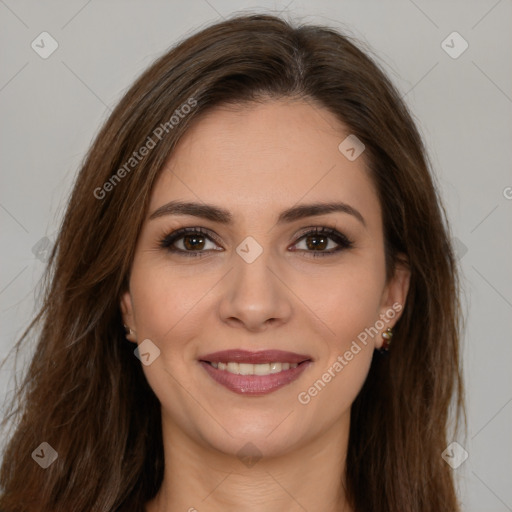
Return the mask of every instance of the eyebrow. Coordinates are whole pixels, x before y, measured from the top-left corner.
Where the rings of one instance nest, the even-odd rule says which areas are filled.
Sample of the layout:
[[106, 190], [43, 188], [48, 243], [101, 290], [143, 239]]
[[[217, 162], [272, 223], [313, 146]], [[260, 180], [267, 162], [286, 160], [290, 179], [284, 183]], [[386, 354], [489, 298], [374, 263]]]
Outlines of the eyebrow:
[[[151, 220], [168, 215], [189, 215], [198, 217], [222, 224], [230, 225], [233, 221], [233, 216], [229, 211], [221, 207], [202, 203], [177, 201], [170, 201], [157, 209], [150, 215], [149, 219]], [[342, 202], [326, 202], [322, 203], [302, 204], [291, 207], [281, 212], [278, 217], [277, 224], [290, 223], [308, 217], [338, 212], [345, 213], [353, 216], [366, 227], [366, 223], [362, 215], [358, 210], [346, 203]]]

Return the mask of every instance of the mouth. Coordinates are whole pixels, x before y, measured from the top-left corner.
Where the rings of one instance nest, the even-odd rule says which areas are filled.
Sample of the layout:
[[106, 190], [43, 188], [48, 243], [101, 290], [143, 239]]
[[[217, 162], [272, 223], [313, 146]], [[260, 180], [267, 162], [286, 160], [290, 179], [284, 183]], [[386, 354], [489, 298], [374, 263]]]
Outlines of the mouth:
[[288, 352], [274, 350], [255, 352], [239, 350], [229, 350], [206, 355], [199, 358], [199, 362], [211, 378], [233, 392], [246, 395], [264, 395], [275, 391], [296, 380], [313, 361], [311, 356]]

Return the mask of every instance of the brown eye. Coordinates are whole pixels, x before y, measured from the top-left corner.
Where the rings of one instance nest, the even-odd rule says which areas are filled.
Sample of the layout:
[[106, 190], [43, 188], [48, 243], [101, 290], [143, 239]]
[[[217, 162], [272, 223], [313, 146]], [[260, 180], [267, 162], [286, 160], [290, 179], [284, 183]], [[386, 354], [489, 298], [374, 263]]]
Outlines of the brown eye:
[[327, 248], [329, 242], [329, 238], [324, 236], [314, 235], [309, 235], [305, 238], [306, 242], [306, 246], [311, 250], [323, 250]]
[[[295, 250], [303, 251], [306, 253], [311, 253], [312, 256], [328, 256], [346, 249], [350, 249], [354, 244], [346, 236], [334, 229], [323, 227], [319, 227], [311, 230], [302, 235], [299, 240], [295, 245]], [[299, 247], [302, 243], [303, 247]]]
[[182, 228], [167, 235], [160, 241], [159, 246], [171, 252], [181, 254], [187, 256], [200, 256], [214, 250], [222, 250], [214, 240], [214, 235], [201, 228]]
[[202, 235], [186, 235], [182, 237], [184, 247], [188, 250], [194, 251], [195, 250], [200, 250], [204, 248], [205, 242], [205, 237]]

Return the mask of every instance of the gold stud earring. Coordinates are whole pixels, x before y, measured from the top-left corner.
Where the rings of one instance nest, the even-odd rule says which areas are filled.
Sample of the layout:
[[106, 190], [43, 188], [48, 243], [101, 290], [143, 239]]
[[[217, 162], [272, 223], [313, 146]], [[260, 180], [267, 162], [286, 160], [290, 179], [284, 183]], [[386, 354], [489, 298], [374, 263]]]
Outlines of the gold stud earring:
[[380, 350], [385, 352], [389, 351], [389, 347], [391, 343], [391, 340], [394, 334], [392, 328], [388, 328], [385, 332], [382, 333], [383, 342], [382, 346]]

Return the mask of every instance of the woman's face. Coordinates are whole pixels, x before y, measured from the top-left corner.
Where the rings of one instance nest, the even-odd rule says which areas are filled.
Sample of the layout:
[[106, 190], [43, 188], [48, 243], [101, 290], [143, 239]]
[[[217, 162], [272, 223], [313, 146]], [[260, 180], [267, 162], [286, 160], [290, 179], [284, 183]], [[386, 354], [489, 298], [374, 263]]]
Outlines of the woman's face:
[[[250, 441], [262, 455], [278, 455], [310, 443], [336, 428], [348, 428], [351, 406], [366, 378], [374, 349], [382, 345], [381, 333], [396, 323], [407, 292], [408, 273], [400, 269], [392, 280], [386, 282], [383, 230], [380, 203], [365, 167], [365, 153], [354, 160], [356, 153], [337, 146], [350, 134], [331, 112], [303, 101], [275, 100], [238, 109], [216, 108], [190, 128], [177, 147], [153, 189], [149, 211], [138, 240], [128, 290], [121, 303], [125, 323], [135, 330], [147, 379], [161, 403], [164, 431], [181, 434], [199, 445], [234, 455]], [[303, 206], [339, 203], [340, 208], [320, 213]], [[184, 227], [190, 231], [173, 238], [171, 234]]]

